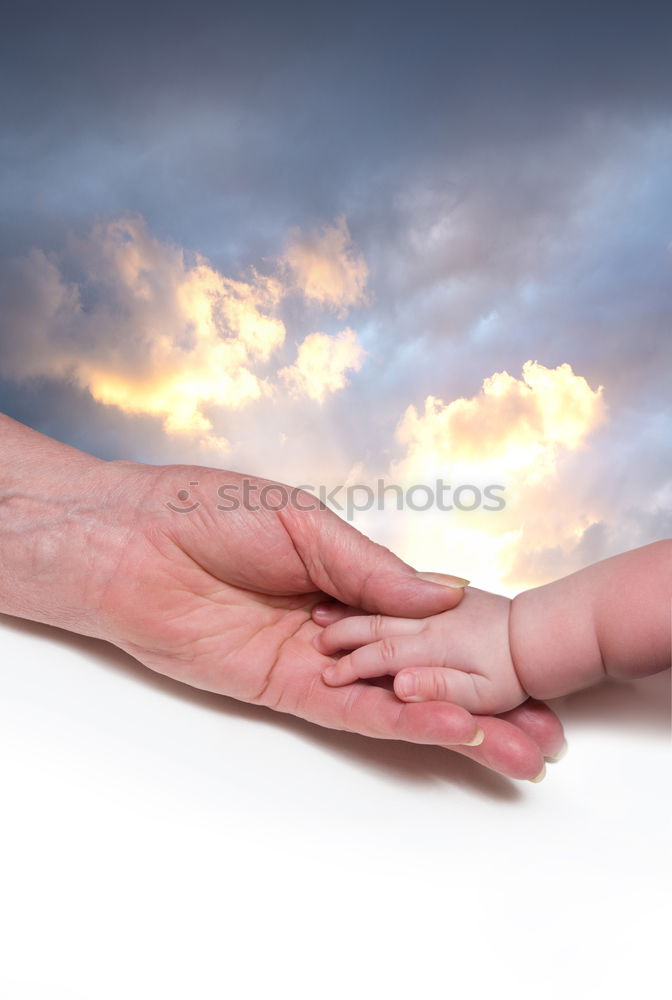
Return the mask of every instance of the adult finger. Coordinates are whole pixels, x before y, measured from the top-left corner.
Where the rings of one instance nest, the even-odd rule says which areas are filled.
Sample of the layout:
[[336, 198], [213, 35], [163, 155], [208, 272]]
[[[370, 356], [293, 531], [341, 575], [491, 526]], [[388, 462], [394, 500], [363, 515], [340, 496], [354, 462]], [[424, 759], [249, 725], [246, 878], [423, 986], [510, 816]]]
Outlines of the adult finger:
[[426, 617], [456, 606], [462, 598], [467, 581], [449, 574], [418, 572], [389, 550], [373, 541], [325, 507], [302, 509], [295, 503], [283, 509], [279, 514], [312, 583], [316, 588], [344, 603], [370, 612], [408, 617]]
[[497, 772], [509, 777], [537, 782], [542, 780], [545, 775], [545, 767], [544, 756], [535, 738], [528, 732], [511, 721], [496, 717], [475, 716], [484, 734], [484, 740], [478, 747], [450, 746], [449, 748]]
[[501, 714], [499, 718], [510, 722], [526, 733], [536, 742], [547, 761], [556, 762], [563, 757], [567, 749], [567, 744], [562, 723], [554, 711], [546, 703], [530, 699], [509, 712]]

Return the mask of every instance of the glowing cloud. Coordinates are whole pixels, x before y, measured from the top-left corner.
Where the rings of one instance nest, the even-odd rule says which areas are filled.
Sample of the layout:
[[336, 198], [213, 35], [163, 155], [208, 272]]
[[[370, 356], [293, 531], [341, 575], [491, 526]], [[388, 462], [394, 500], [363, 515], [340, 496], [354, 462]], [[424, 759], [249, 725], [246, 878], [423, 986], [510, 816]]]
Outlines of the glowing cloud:
[[403, 533], [392, 539], [399, 550], [416, 561], [420, 558], [476, 578], [476, 586], [514, 589], [543, 581], [544, 561], [537, 558], [541, 550], [574, 548], [586, 530], [600, 519], [599, 506], [568, 488], [564, 497], [561, 488], [573, 455], [583, 447], [591, 431], [606, 418], [602, 386], [595, 390], [566, 363], [552, 370], [530, 360], [523, 367], [521, 380], [501, 371], [485, 379], [477, 396], [445, 403], [431, 396], [425, 400], [424, 414], [409, 406], [397, 427], [397, 440], [405, 449], [405, 456], [391, 467], [391, 476], [397, 483], [432, 483], [441, 478], [453, 488], [469, 483], [482, 492], [488, 484], [502, 485], [506, 505], [500, 510], [453, 511], [448, 514], [435, 510], [407, 519]]
[[580, 447], [588, 433], [604, 419], [603, 389], [592, 390], [584, 378], [575, 374], [567, 363], [551, 370], [533, 360], [523, 365], [522, 379], [517, 379], [506, 372], [496, 373], [484, 380], [480, 394], [470, 399], [458, 399], [446, 404], [432, 396], [426, 398], [423, 416], [412, 405], [407, 409], [397, 429], [397, 440], [407, 448], [407, 454], [397, 471], [406, 475], [473, 465], [497, 465], [532, 483], [552, 473], [558, 453], [563, 450], [573, 451]]
[[279, 374], [289, 387], [290, 394], [296, 397], [305, 395], [319, 403], [323, 402], [326, 395], [342, 389], [347, 384], [346, 371], [359, 371], [362, 365], [364, 350], [358, 342], [356, 333], [349, 327], [333, 337], [323, 333], [311, 333], [300, 343], [296, 363], [280, 370]]
[[282, 259], [292, 278], [295, 287], [300, 290], [307, 299], [320, 305], [332, 308], [342, 315], [351, 307], [367, 301], [365, 291], [368, 274], [366, 262], [360, 252], [353, 246], [345, 217], [339, 216], [332, 226], [324, 226], [321, 230], [310, 233], [294, 232]]
[[123, 220], [93, 232], [92, 238], [105, 263], [105, 280], [115, 282], [116, 299], [121, 299], [134, 319], [145, 345], [140, 370], [129, 368], [125, 358], [104, 356], [88, 363], [80, 359], [76, 367], [78, 377], [101, 403], [116, 405], [127, 411], [164, 416], [167, 431], [211, 431], [211, 421], [202, 413], [202, 407], [212, 404], [235, 409], [259, 397], [270, 389], [250, 368], [256, 361], [265, 360], [284, 342], [285, 332], [282, 322], [263, 311], [273, 307], [280, 296], [277, 284], [253, 274], [251, 282], [234, 281], [223, 276], [198, 255], [188, 264], [182, 251], [151, 238], [140, 220]]
[[[293, 396], [306, 395], [318, 401], [346, 385], [346, 372], [360, 367], [362, 353], [353, 330], [347, 329], [334, 338], [313, 333], [302, 342], [295, 365], [282, 369], [279, 385], [273, 371], [260, 374], [257, 366], [268, 362], [285, 343], [286, 333], [283, 322], [273, 314], [288, 289], [277, 278], [261, 276], [253, 268], [247, 281], [227, 278], [199, 254], [187, 255], [182, 249], [152, 237], [141, 218], [124, 218], [96, 225], [85, 238], [70, 240], [69, 257], [81, 276], [79, 283], [65, 281], [63, 262], [38, 250], [14, 263], [2, 310], [17, 333], [2, 345], [2, 374], [17, 379], [42, 376], [72, 379], [91, 392], [99, 403], [116, 406], [127, 412], [162, 417], [167, 433], [185, 432], [198, 435], [205, 443], [227, 448], [227, 442], [215, 435], [209, 411], [213, 406], [235, 411], [285, 385]], [[336, 228], [325, 230], [325, 245], [340, 249], [344, 273], [360, 273], [366, 266], [349, 252], [346, 221], [340, 219]], [[340, 303], [353, 298], [357, 277], [343, 278], [337, 289]], [[315, 276], [308, 284], [315, 291], [320, 283]]]

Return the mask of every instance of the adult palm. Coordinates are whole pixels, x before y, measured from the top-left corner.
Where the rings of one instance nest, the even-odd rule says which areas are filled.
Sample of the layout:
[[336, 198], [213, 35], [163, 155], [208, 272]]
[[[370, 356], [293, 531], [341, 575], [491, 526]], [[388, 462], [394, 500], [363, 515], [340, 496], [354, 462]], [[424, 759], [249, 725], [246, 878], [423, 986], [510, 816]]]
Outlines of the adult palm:
[[[194, 686], [302, 717], [320, 725], [375, 737], [449, 746], [509, 776], [531, 778], [541, 771], [544, 754], [555, 754], [562, 743], [561, 725], [547, 707], [531, 702], [499, 719], [474, 717], [459, 706], [442, 703], [403, 704], [387, 687], [360, 681], [339, 689], [325, 686], [320, 675], [329, 661], [311, 643], [320, 628], [310, 617], [314, 606], [329, 597], [369, 612], [411, 616], [431, 615], [458, 604], [462, 591], [423, 580], [410, 567], [317, 503], [312, 495], [252, 477], [193, 466], [154, 467], [113, 462], [107, 505], [124, 527], [123, 544], [99, 600], [104, 623], [100, 633], [152, 669]], [[479, 747], [454, 746], [471, 740], [480, 726], [486, 738]]]

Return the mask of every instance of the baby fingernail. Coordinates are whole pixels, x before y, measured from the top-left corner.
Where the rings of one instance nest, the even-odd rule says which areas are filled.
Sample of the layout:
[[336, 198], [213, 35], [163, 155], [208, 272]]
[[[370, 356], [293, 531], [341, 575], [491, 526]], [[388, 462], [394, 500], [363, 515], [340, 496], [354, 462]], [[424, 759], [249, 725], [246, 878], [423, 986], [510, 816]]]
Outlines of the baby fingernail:
[[561, 748], [556, 755], [549, 755], [545, 757], [546, 761], [553, 763], [557, 762], [563, 758], [566, 754], [568, 749], [568, 745], [565, 739]]
[[539, 783], [545, 778], [546, 774], [546, 768], [545, 763], [541, 770], [537, 776], [528, 780], [534, 783]]
[[461, 589], [465, 587], [469, 584], [469, 580], [447, 574], [428, 572], [416, 572], [417, 577], [425, 581], [454, 589]]
[[336, 671], [335, 667], [331, 666], [325, 668], [322, 673], [323, 679], [327, 682], [333, 681], [336, 676]]
[[418, 685], [417, 678], [411, 674], [406, 674], [397, 678], [395, 685], [395, 691], [399, 697], [406, 698], [412, 698], [418, 694]]
[[485, 735], [484, 731], [480, 728], [478, 728], [476, 734], [472, 739], [468, 741], [464, 741], [461, 745], [468, 746], [477, 746], [481, 745], [484, 741]]

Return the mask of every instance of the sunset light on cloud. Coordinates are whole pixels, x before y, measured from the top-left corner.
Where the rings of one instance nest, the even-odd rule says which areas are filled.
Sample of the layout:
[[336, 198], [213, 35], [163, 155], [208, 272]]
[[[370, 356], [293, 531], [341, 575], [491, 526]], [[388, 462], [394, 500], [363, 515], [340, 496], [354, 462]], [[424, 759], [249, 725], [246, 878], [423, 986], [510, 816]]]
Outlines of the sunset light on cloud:
[[349, 327], [334, 336], [329, 336], [320, 332], [309, 334], [299, 346], [297, 360], [293, 365], [282, 369], [279, 374], [288, 385], [290, 394], [299, 398], [304, 394], [320, 404], [328, 393], [342, 390], [347, 383], [347, 371], [359, 371], [363, 362], [363, 350], [358, 341], [356, 333]]
[[284, 254], [283, 261], [290, 275], [307, 300], [334, 309], [342, 315], [351, 307], [365, 301], [368, 270], [364, 257], [351, 243], [347, 222], [344, 216], [339, 216], [332, 225], [324, 226], [320, 230], [306, 233], [295, 230]]
[[407, 448], [406, 459], [395, 468], [398, 476], [417, 479], [438, 467], [460, 468], [462, 481], [470, 481], [467, 474], [477, 465], [488, 467], [494, 462], [516, 475], [518, 481], [535, 482], [553, 473], [558, 452], [579, 448], [589, 432], [605, 417], [601, 386], [594, 392], [583, 377], [574, 373], [568, 363], [551, 370], [536, 362], [527, 360], [522, 369], [522, 377], [518, 379], [505, 372], [495, 373], [484, 380], [480, 394], [470, 399], [457, 399], [445, 404], [431, 396], [426, 399], [423, 415], [419, 415], [413, 406], [409, 407], [397, 428], [397, 440]]
[[[229, 450], [225, 438], [212, 438], [212, 423], [203, 410], [209, 406], [238, 410], [263, 396], [286, 391], [318, 402], [347, 385], [347, 371], [360, 369], [362, 352], [355, 332], [349, 328], [333, 337], [323, 333], [310, 333], [298, 347], [296, 362], [279, 370], [279, 379], [259, 373], [259, 366], [270, 361], [286, 341], [284, 322], [274, 314], [287, 289], [276, 277], [259, 275], [252, 267], [247, 281], [228, 278], [197, 253], [190, 262], [185, 252], [152, 236], [141, 218], [126, 218], [95, 226], [84, 239], [71, 241], [70, 251], [86, 274], [83, 287], [66, 282], [55, 259], [37, 251], [15, 264], [30, 288], [36, 314], [21, 341], [22, 349], [6, 357], [4, 370], [18, 378], [59, 375], [73, 377], [101, 404], [115, 406], [130, 414], [145, 414], [162, 418], [166, 433], [203, 434]], [[323, 237], [334, 253], [330, 271], [326, 265], [325, 248], [320, 249], [323, 272], [307, 275], [311, 298], [316, 292], [318, 277], [323, 279], [322, 292], [342, 304], [346, 292], [329, 278], [349, 266], [347, 233], [341, 220], [333, 245], [328, 226]], [[88, 293], [98, 297], [95, 305], [87, 309], [82, 300]]]
[[[203, 463], [313, 485], [396, 483], [406, 489], [443, 480], [449, 488], [501, 485], [502, 509], [398, 510], [391, 494], [382, 509], [354, 511], [354, 523], [422, 569], [448, 570], [507, 593], [567, 573], [587, 563], [672, 533], [672, 425], [668, 387], [672, 355], [672, 122], [653, 67], [650, 35], [637, 42], [638, 22], [630, 25], [618, 56], [587, 47], [573, 58], [571, 84], [563, 67], [526, 65], [525, 25], [495, 15], [474, 34], [467, 13], [440, 15], [436, 34], [411, 17], [388, 25], [399, 59], [377, 59], [379, 24], [359, 8], [352, 33], [339, 14], [324, 32], [281, 9], [267, 11], [269, 34], [262, 39], [252, 13], [235, 14], [209, 57], [210, 20], [183, 59], [188, 87], [175, 89], [175, 65], [169, 58], [147, 68], [139, 37], [107, 24], [106, 44], [125, 68], [111, 91], [74, 37], [61, 39], [71, 69], [47, 114], [43, 89], [10, 54], [3, 68], [22, 81], [9, 112], [0, 240], [0, 409], [48, 433], [107, 458]], [[570, 23], [547, 29], [549, 45], [574, 45]], [[248, 35], [255, 65], [240, 62], [236, 39]], [[51, 25], [41, 50], [45, 61], [55, 59]], [[182, 27], [163, 25], [177, 46]], [[506, 74], [497, 58], [509, 52]], [[479, 73], [473, 72], [477, 36]]]
[[474, 497], [484, 494], [495, 483], [505, 505], [494, 512], [481, 503], [475, 510], [452, 509], [450, 516], [454, 528], [449, 534], [441, 531], [441, 521], [436, 515], [419, 527], [429, 553], [437, 546], [466, 571], [475, 562], [480, 568], [479, 585], [496, 586], [536, 582], [518, 558], [526, 547], [544, 548], [550, 543], [574, 546], [591, 521], [568, 517], [551, 524], [537, 516], [562, 480], [565, 457], [580, 449], [588, 449], [590, 433], [606, 419], [602, 386], [594, 390], [565, 363], [551, 370], [532, 360], [523, 365], [520, 379], [502, 371], [484, 379], [480, 392], [470, 399], [459, 398], [446, 404], [429, 396], [420, 415], [413, 406], [408, 408], [396, 428], [396, 438], [406, 453], [389, 469], [392, 481], [404, 483], [428, 483], [440, 478], [454, 489], [468, 490], [466, 506], [475, 505]]

